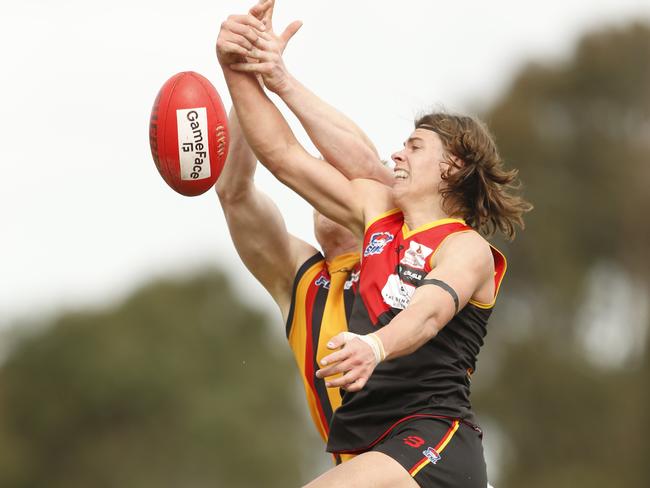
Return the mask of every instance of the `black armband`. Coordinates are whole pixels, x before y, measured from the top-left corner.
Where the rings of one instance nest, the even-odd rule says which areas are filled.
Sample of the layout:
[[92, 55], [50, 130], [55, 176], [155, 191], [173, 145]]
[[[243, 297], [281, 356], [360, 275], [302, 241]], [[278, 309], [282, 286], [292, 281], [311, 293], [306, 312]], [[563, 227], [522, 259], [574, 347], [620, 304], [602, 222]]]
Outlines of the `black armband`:
[[455, 307], [455, 311], [454, 316], [458, 312], [459, 308], [459, 299], [457, 294], [453, 288], [443, 281], [435, 279], [424, 279], [420, 281], [420, 286], [425, 285], [432, 285], [437, 286], [441, 288], [450, 294], [454, 301]]

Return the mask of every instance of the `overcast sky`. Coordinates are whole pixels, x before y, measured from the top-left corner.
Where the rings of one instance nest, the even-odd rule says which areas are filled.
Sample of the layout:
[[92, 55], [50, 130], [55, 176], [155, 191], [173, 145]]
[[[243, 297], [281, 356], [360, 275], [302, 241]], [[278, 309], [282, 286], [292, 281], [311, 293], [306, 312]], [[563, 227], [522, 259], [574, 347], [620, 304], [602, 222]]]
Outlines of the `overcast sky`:
[[[179, 71], [196, 70], [211, 79], [229, 109], [230, 101], [213, 51], [218, 27], [228, 14], [245, 12], [251, 3], [238, 0], [133, 1], [25, 0], [3, 6], [0, 22], [0, 83], [2, 156], [0, 160], [0, 324], [69, 308], [114, 302], [153, 277], [188, 273], [206, 266], [220, 266], [234, 276], [240, 293], [266, 309], [273, 306], [258, 284], [250, 278], [234, 252], [214, 192], [191, 198], [179, 196], [166, 186], [153, 165], [148, 144], [148, 120], [154, 97], [165, 80]], [[418, 111], [439, 103], [456, 110], [488, 104], [503, 91], [514, 73], [528, 60], [551, 61], [566, 58], [582, 33], [599, 25], [618, 24], [635, 18], [650, 19], [650, 0], [548, 0], [544, 2], [499, 1], [359, 0], [277, 0], [276, 29], [297, 18], [305, 23], [285, 55], [289, 69], [311, 89], [352, 117], [371, 136], [384, 158], [401, 145]], [[312, 242], [310, 209], [261, 169], [256, 180], [278, 203], [292, 232]]]

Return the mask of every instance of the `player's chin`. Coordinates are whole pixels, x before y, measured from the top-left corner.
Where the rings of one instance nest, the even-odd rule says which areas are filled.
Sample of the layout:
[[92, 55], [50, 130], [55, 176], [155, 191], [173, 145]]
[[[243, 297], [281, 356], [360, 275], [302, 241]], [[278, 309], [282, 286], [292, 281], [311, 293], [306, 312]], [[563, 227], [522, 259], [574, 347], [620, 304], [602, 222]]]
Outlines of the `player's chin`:
[[404, 198], [408, 196], [409, 190], [409, 186], [406, 180], [395, 180], [391, 189], [392, 195], [394, 200], [399, 200]]

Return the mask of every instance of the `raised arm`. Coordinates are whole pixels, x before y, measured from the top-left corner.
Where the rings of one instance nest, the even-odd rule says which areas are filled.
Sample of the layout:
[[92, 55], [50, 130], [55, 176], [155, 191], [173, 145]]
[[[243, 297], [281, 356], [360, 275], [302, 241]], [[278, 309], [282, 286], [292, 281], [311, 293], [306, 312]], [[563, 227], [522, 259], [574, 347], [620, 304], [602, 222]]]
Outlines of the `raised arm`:
[[357, 180], [351, 181], [327, 163], [309, 155], [298, 142], [282, 115], [265, 94], [253, 75], [234, 71], [229, 66], [243, 61], [261, 32], [266, 28], [253, 14], [238, 16], [231, 16], [222, 26], [217, 43], [217, 54], [243, 131], [251, 147], [261, 162], [281, 181], [298, 193], [322, 213], [345, 226], [358, 236], [363, 235], [365, 202], [369, 184]]
[[246, 267], [265, 288], [277, 303], [284, 317], [288, 314], [294, 277], [297, 269], [302, 263], [316, 252], [315, 248], [288, 232], [281, 214], [272, 200], [256, 188], [253, 180], [257, 162], [241, 131], [235, 111], [231, 110], [229, 119], [230, 145], [228, 157], [215, 187], [226, 219], [232, 240], [239, 255]]
[[[375, 147], [368, 137], [352, 120], [318, 97], [287, 72], [282, 57], [282, 36], [277, 36], [273, 33], [271, 17], [266, 16], [265, 21], [267, 31], [259, 35], [248, 55], [248, 62], [235, 64], [230, 67], [238, 71], [255, 73], [261, 75], [267, 88], [279, 95], [300, 121], [311, 139], [325, 159], [334, 166], [349, 179], [364, 178], [372, 179], [390, 186], [393, 181], [392, 172], [381, 164]], [[300, 24], [293, 23], [290, 27], [298, 28]], [[270, 0], [272, 12], [274, 0]]]

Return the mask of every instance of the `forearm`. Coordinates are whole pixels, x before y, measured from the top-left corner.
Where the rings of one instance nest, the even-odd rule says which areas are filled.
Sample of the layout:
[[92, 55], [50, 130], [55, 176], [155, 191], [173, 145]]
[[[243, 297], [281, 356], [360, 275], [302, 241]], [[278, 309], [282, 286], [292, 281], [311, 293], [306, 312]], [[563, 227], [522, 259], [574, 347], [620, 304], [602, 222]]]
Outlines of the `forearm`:
[[317, 96], [296, 79], [290, 76], [278, 94], [297, 117], [305, 129], [312, 141], [326, 160], [333, 165], [349, 179], [360, 178], [374, 179], [386, 183], [386, 171], [380, 163], [376, 148], [367, 136], [353, 121]]
[[276, 178], [295, 191], [323, 214], [360, 235], [363, 234], [364, 196], [355, 191], [353, 183], [332, 166], [309, 155], [298, 142], [283, 116], [262, 90], [253, 76], [236, 72], [227, 67], [222, 68], [245, 137], [261, 163], [265, 165]]
[[295, 145], [297, 142], [290, 128], [279, 111], [263, 91], [255, 77], [250, 75], [236, 72], [223, 65], [224, 77], [228, 86], [242, 131], [250, 147], [260, 161], [273, 173], [282, 166], [282, 157], [291, 145]]
[[230, 144], [228, 156], [223, 169], [219, 177], [215, 186], [219, 198], [223, 206], [228, 202], [235, 202], [245, 197], [245, 195], [253, 190], [253, 180], [257, 162], [254, 154], [247, 142], [241, 130], [236, 112], [233, 106], [230, 112], [228, 124], [230, 140]]
[[377, 337], [381, 340], [385, 353], [385, 358], [388, 360], [407, 355], [415, 351], [437, 335], [445, 324], [438, 312], [429, 305], [411, 303], [408, 308], [402, 311], [388, 324], [376, 332]]

